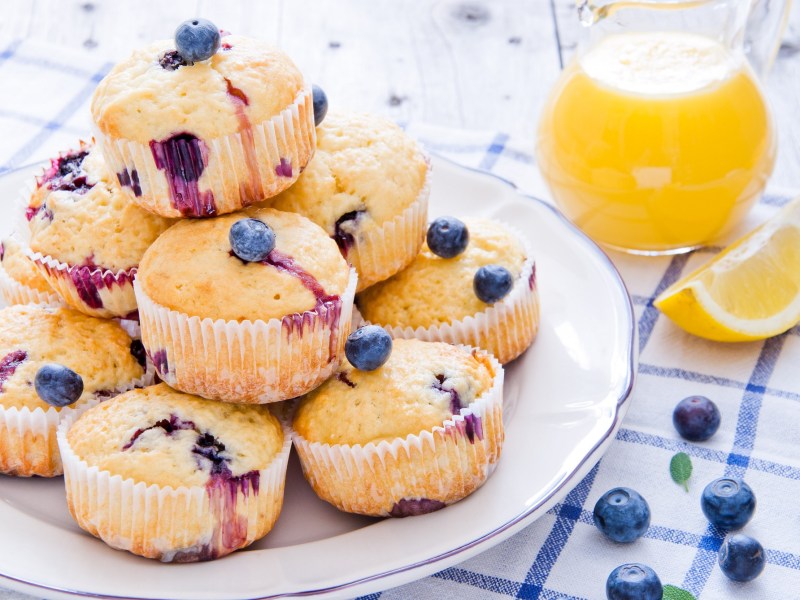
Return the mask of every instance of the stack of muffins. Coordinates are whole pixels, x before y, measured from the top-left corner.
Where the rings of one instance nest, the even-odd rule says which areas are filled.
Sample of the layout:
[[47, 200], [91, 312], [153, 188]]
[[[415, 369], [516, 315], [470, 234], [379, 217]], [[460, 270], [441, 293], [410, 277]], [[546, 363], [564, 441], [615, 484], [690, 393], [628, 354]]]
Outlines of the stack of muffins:
[[136, 51], [101, 82], [91, 102], [96, 141], [59, 154], [25, 194], [15, 234], [0, 245], [0, 291], [10, 307], [0, 310], [0, 472], [20, 476], [64, 476], [69, 510], [79, 525], [111, 546], [167, 562], [209, 561], [246, 546], [270, 532], [282, 508], [287, 461], [294, 444], [306, 477], [320, 498], [349, 513], [399, 517], [428, 513], [464, 498], [484, 483], [498, 462], [504, 437], [502, 417], [503, 365], [520, 355], [535, 339], [539, 317], [535, 264], [527, 243], [511, 228], [493, 220], [444, 218], [427, 225], [430, 163], [417, 144], [393, 123], [367, 114], [327, 113], [327, 100], [319, 87], [308, 85], [288, 56], [262, 42], [221, 32], [208, 22], [198, 18], [179, 25], [175, 38]]

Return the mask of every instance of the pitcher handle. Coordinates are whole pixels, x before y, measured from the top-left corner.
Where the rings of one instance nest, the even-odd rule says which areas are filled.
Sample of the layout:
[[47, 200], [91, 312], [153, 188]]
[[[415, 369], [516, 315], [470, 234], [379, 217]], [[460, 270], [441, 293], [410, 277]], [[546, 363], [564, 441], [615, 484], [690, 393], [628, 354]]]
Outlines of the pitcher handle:
[[745, 35], [745, 51], [752, 65], [762, 79], [767, 75], [773, 64], [781, 44], [789, 18], [792, 4], [792, 0], [751, 0], [751, 8]]

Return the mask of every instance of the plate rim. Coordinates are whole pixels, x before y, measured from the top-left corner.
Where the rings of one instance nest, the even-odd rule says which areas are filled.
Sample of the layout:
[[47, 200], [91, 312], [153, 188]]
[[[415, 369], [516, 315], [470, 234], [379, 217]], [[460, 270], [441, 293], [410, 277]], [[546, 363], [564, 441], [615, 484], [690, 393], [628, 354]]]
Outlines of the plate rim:
[[[399, 567], [336, 585], [301, 591], [249, 597], [245, 600], [269, 600], [318, 596], [337, 593], [437, 563], [482, 545], [508, 531], [523, 524], [565, 488], [577, 485], [576, 479], [590, 460], [594, 465], [603, 455], [595, 456], [601, 448], [608, 443], [624, 417], [635, 384], [637, 365], [635, 313], [629, 292], [616, 266], [604, 250], [553, 205], [531, 194], [521, 191], [516, 183], [492, 172], [464, 165], [435, 151], [429, 151], [430, 155], [438, 161], [443, 161], [458, 170], [466, 171], [477, 176], [495, 180], [510, 188], [523, 199], [534, 202], [550, 211], [564, 226], [585, 243], [588, 249], [598, 257], [612, 277], [612, 281], [622, 294], [626, 308], [624, 312], [630, 332], [625, 362], [627, 366], [625, 380], [606, 397], [617, 394], [613, 417], [607, 430], [575, 466], [537, 502], [527, 507], [513, 518], [488, 532], [468, 542], [432, 557]], [[153, 600], [147, 597], [99, 594], [38, 583], [18, 578], [0, 571], [0, 582], [10, 582], [22, 590], [44, 590], [76, 598], [94, 598], [104, 600]], [[31, 163], [0, 173], [0, 177], [6, 177], [25, 170], [32, 170], [47, 161]]]

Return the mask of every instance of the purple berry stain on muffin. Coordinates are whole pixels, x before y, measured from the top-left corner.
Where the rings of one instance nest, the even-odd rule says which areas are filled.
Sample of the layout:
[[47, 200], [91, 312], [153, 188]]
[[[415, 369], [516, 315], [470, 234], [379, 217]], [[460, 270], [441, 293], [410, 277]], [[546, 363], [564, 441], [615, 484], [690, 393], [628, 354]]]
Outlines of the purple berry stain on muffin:
[[444, 374], [435, 374], [436, 381], [433, 385], [433, 388], [450, 396], [450, 412], [455, 415], [459, 414], [462, 407], [461, 399], [458, 393], [455, 389], [445, 389], [443, 386], [447, 379]]
[[225, 77], [226, 87], [226, 92], [234, 105], [239, 123], [239, 133], [242, 138], [242, 148], [244, 152], [244, 157], [248, 170], [251, 175], [249, 184], [252, 188], [246, 191], [246, 195], [252, 198], [261, 199], [265, 195], [261, 182], [261, 178], [257, 175], [260, 171], [259, 159], [255, 152], [256, 144], [253, 135], [252, 126], [245, 109], [249, 104], [249, 98], [245, 92], [234, 86], [230, 80]]
[[0, 242], [0, 261], [1, 263], [4, 259], [5, 255], [5, 248], [4, 243]]
[[99, 309], [103, 308], [103, 302], [99, 294], [99, 290], [97, 285], [97, 278], [102, 285], [102, 277], [96, 278], [91, 277], [93, 273], [90, 267], [80, 267], [67, 270], [67, 272], [82, 302], [91, 309]]
[[317, 308], [327, 303], [340, 300], [339, 296], [327, 294], [322, 286], [316, 278], [305, 270], [290, 256], [281, 252], [277, 248], [272, 250], [262, 264], [270, 265], [297, 278], [302, 284], [307, 289], [314, 295], [317, 302]]
[[28, 206], [25, 213], [28, 223], [41, 214], [43, 219], [46, 219], [48, 222], [52, 222], [54, 218], [54, 213], [48, 208], [46, 200], [39, 206]]
[[169, 364], [166, 350], [162, 349], [155, 352], [151, 354], [151, 359], [159, 375], [162, 377], [166, 376], [169, 372]]
[[[341, 298], [337, 295], [327, 294], [322, 286], [316, 278], [306, 271], [289, 256], [275, 248], [261, 264], [270, 265], [299, 279], [303, 286], [313, 294], [316, 300], [315, 309], [332, 331], [329, 337], [329, 362], [336, 358], [336, 333], [341, 312]], [[314, 327], [314, 315], [308, 311], [301, 314], [297, 313], [284, 317], [283, 326], [289, 334], [301, 335], [304, 330]]]
[[290, 178], [293, 176], [293, 171], [291, 161], [288, 159], [281, 157], [280, 160], [280, 164], [275, 166], [275, 171], [278, 176]]
[[426, 498], [403, 498], [394, 504], [389, 513], [390, 516], [400, 518], [411, 516], [416, 516], [437, 511], [445, 507], [445, 503], [440, 501]]
[[197, 437], [191, 452], [196, 458], [198, 468], [209, 472], [209, 478], [205, 486], [215, 523], [211, 539], [207, 544], [178, 552], [172, 559], [173, 562], [190, 562], [211, 560], [242, 547], [247, 541], [248, 530], [246, 518], [238, 514], [237, 507], [240, 496], [246, 498], [251, 494], [257, 494], [260, 486], [260, 472], [255, 470], [234, 476], [230, 468], [231, 456], [227, 454], [225, 444], [209, 432], [201, 431], [193, 421], [183, 419], [175, 414], [170, 414], [168, 418], [162, 419], [150, 426], [136, 430], [128, 443], [123, 446], [122, 451], [129, 450], [146, 431], [160, 429], [169, 437], [179, 431], [194, 431]]
[[157, 169], [165, 171], [173, 207], [185, 216], [214, 216], [217, 211], [213, 195], [210, 190], [201, 193], [198, 182], [207, 165], [208, 155], [207, 147], [203, 141], [190, 133], [180, 133], [160, 141], [150, 140], [150, 147]]
[[122, 172], [116, 174], [121, 187], [130, 187], [136, 197], [141, 197], [142, 193], [138, 172], [135, 168], [129, 172], [126, 167]]
[[225, 78], [227, 89], [227, 93], [231, 98], [234, 103], [240, 103], [244, 106], [249, 106], [249, 99], [247, 95], [240, 89], [234, 86], [229, 79]]
[[361, 219], [366, 214], [366, 210], [354, 210], [346, 213], [339, 217], [335, 223], [334, 233], [333, 238], [336, 242], [343, 256], [347, 257], [349, 251], [355, 242], [353, 234], [353, 230]]
[[103, 289], [110, 289], [115, 285], [122, 287], [133, 283], [136, 273], [136, 269], [115, 273], [93, 263], [93, 256], [89, 256], [82, 265], [74, 266], [65, 271], [51, 269], [51, 273], [57, 276], [68, 276], [82, 302], [91, 309], [101, 309], [105, 306], [99, 292]]
[[195, 424], [191, 421], [184, 421], [174, 414], [171, 414], [169, 418], [160, 420], [148, 427], [137, 429], [127, 443], [122, 448], [123, 451], [129, 449], [133, 446], [143, 433], [155, 429], [162, 429], [168, 435], [172, 435], [174, 432], [182, 430], [196, 430]]
[[174, 71], [183, 66], [187, 66], [188, 64], [177, 50], [171, 50], [166, 52], [159, 57], [158, 64], [164, 69], [168, 71]]
[[83, 195], [95, 185], [88, 183], [87, 175], [83, 168], [83, 161], [89, 153], [88, 149], [82, 149], [62, 155], [51, 161], [51, 165], [37, 181], [38, 188], [46, 185], [51, 191], [67, 191]]
[[473, 443], [476, 436], [479, 440], [483, 440], [483, 435], [482, 422], [480, 418], [473, 414], [466, 414], [464, 417], [464, 424], [465, 432], [471, 444]]
[[337, 379], [351, 388], [355, 388], [356, 384], [348, 378], [347, 373], [343, 372], [339, 372], [336, 376]]
[[532, 268], [532, 271], [528, 281], [529, 287], [529, 289], [534, 290], [536, 286], [537, 279], [536, 278], [536, 265], [534, 264]]
[[27, 352], [23, 350], [17, 350], [5, 355], [0, 361], [0, 392], [3, 392], [5, 382], [12, 377], [18, 367], [27, 360], [28, 356]]
[[[458, 415], [464, 406], [458, 393], [455, 389], [447, 389], [443, 386], [447, 378], [444, 374], [435, 374], [436, 381], [433, 385], [433, 388], [450, 396], [450, 412], [454, 415]], [[464, 432], [471, 443], [474, 443], [475, 437], [482, 441], [483, 437], [482, 423], [480, 418], [472, 414], [463, 415]]]

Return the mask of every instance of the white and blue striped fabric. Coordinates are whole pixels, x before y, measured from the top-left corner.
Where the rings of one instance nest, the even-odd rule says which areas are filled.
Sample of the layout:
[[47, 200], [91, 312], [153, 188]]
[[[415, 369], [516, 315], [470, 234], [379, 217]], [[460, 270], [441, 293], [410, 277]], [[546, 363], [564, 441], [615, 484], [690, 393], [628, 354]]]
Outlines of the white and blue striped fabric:
[[[799, 328], [765, 342], [725, 345], [693, 338], [675, 327], [652, 306], [654, 297], [686, 272], [707, 260], [718, 249], [709, 249], [677, 257], [645, 258], [611, 255], [628, 285], [636, 310], [641, 364], [634, 400], [617, 438], [598, 466], [548, 514], [506, 542], [455, 567], [402, 587], [362, 597], [366, 600], [525, 598], [547, 600], [603, 599], [606, 576], [615, 566], [629, 561], [651, 564], [665, 584], [673, 584], [703, 599], [787, 600], [800, 597], [800, 343]], [[0, 48], [0, 174], [56, 153], [90, 131], [88, 101], [94, 87], [112, 65], [83, 54], [30, 42], [6, 41]], [[758, 510], [743, 532], [758, 538], [767, 550], [768, 565], [762, 576], [747, 585], [728, 582], [715, 563], [722, 536], [703, 516], [698, 503], [704, 484], [725, 474], [746, 478], [758, 497]], [[493, 132], [462, 132], [412, 124], [407, 128], [432, 151], [465, 165], [490, 171], [516, 183], [523, 190], [546, 198], [547, 193], [535, 168], [532, 143]], [[620, 485], [634, 488], [647, 498], [652, 510], [652, 524], [645, 537], [632, 544], [618, 545], [605, 540], [592, 524], [591, 507], [606, 490]], [[719, 405], [723, 416], [721, 429], [708, 443], [692, 444], [681, 440], [671, 425], [672, 408], [681, 398], [698, 394], [708, 396]], [[689, 453], [695, 465], [688, 494], [669, 478], [669, 460], [678, 451]], [[788, 193], [772, 191], [764, 197], [751, 218], [751, 225], [764, 219], [790, 198]], [[27, 598], [0, 589], [0, 599]]]

